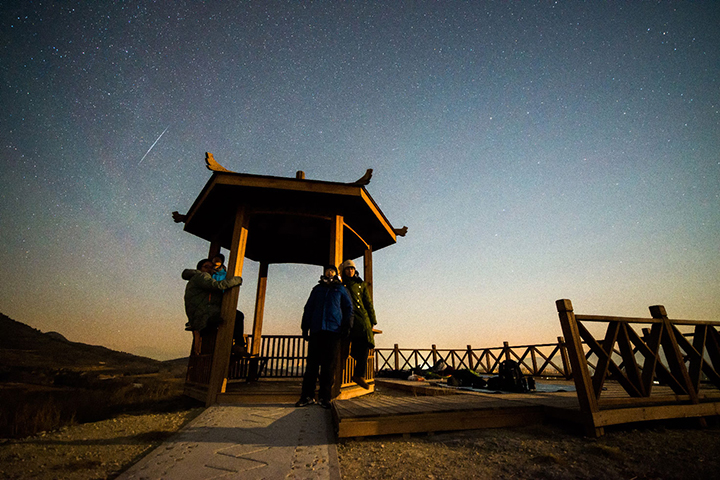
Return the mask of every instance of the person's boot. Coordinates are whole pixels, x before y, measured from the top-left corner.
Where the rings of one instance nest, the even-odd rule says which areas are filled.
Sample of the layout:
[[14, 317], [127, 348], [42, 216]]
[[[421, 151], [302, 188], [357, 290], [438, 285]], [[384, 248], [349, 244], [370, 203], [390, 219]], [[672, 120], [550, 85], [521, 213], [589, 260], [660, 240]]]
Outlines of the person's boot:
[[313, 398], [307, 397], [302, 397], [296, 402], [295, 407], [304, 407], [306, 406], [315, 404], [315, 400]]

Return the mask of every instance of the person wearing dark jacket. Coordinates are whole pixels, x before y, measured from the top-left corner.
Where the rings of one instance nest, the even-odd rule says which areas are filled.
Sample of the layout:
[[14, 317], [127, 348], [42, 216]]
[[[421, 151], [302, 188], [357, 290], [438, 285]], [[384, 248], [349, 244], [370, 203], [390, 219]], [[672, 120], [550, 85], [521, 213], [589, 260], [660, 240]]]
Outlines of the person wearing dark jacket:
[[335, 371], [341, 343], [341, 339], [348, 336], [353, 324], [353, 311], [351, 298], [337, 276], [337, 268], [332, 265], [324, 267], [324, 274], [317, 285], [313, 288], [304, 308], [301, 325], [303, 338], [309, 342], [301, 396], [295, 407], [302, 407], [315, 403], [315, 388], [319, 375], [319, 403], [325, 408], [330, 408]]
[[[198, 264], [196, 269], [185, 269], [182, 273], [182, 278], [187, 281], [184, 297], [185, 309], [188, 319], [185, 329], [193, 332], [193, 346], [195, 353], [199, 354], [201, 332], [207, 328], [216, 328], [222, 321], [220, 314], [223, 294], [224, 290], [241, 285], [242, 277], [232, 277], [219, 281], [213, 279], [212, 275], [215, 271], [213, 262], [209, 259], [203, 259]], [[242, 312], [237, 312], [235, 330], [242, 334]]]
[[[347, 260], [341, 265], [342, 275], [342, 282], [349, 292], [353, 302], [354, 322], [350, 337], [350, 354], [356, 362], [351, 380], [363, 388], [370, 389], [366, 379], [367, 362], [370, 349], [374, 348], [374, 339], [373, 326], [377, 324], [373, 303], [367, 285], [357, 274], [355, 264], [352, 260]], [[347, 356], [346, 346], [343, 353]]]

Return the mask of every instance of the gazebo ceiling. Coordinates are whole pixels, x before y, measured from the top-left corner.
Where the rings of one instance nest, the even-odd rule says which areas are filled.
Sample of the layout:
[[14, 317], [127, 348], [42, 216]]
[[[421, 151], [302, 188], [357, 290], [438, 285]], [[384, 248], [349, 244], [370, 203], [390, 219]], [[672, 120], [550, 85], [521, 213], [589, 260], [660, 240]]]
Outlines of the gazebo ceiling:
[[186, 215], [185, 231], [211, 242], [216, 240], [226, 249], [230, 248], [235, 213], [239, 205], [244, 205], [248, 219], [248, 237], [245, 256], [254, 261], [272, 263], [295, 263], [321, 265], [328, 261], [330, 249], [330, 235], [335, 215], [344, 216], [343, 258], [355, 258], [362, 256], [369, 243], [374, 251], [396, 243], [396, 237], [394, 229], [362, 185], [312, 180], [254, 175], [216, 170]]

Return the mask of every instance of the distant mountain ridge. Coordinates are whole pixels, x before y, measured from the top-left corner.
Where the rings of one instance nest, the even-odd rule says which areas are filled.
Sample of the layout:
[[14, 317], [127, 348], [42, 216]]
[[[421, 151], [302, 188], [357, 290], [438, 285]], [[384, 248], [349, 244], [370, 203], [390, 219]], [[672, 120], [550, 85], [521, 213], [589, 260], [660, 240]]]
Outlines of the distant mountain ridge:
[[61, 334], [57, 332], [44, 333], [39, 330], [0, 314], [0, 368], [51, 369], [79, 369], [136, 371], [159, 368], [162, 362], [149, 358], [109, 349], [105, 347], [69, 341]]

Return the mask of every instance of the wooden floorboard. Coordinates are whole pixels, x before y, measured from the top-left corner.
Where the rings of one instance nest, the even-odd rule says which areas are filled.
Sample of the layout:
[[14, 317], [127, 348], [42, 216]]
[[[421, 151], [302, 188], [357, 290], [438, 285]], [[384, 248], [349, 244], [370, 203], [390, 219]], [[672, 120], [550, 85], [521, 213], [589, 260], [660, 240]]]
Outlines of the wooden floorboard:
[[411, 433], [514, 426], [543, 422], [544, 417], [542, 403], [527, 401], [528, 394], [515, 394], [501, 395], [471, 392], [457, 392], [452, 394], [425, 396], [369, 396], [362, 398], [334, 402], [334, 416], [339, 437], [353, 437], [402, 433]]

